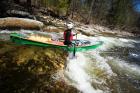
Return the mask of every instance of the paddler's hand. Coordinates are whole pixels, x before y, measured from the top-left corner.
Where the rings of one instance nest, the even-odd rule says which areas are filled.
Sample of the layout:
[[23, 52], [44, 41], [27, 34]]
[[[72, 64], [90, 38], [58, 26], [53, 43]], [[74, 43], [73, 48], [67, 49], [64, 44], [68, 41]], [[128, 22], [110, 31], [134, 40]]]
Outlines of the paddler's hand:
[[72, 35], [75, 36], [78, 34], [76, 33], [74, 34]]

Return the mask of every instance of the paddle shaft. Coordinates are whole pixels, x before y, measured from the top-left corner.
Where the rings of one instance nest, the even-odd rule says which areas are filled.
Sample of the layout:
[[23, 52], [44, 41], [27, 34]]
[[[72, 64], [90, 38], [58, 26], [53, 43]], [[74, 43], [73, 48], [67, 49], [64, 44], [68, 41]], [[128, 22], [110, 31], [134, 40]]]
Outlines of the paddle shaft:
[[[74, 42], [74, 48], [73, 55], [75, 58], [76, 50], [76, 44]], [[76, 41], [77, 39], [77, 33], [76, 35]]]
[[75, 57], [76, 51], [76, 44], [74, 43], [72, 43], [72, 47], [74, 48], [73, 53], [73, 57]]

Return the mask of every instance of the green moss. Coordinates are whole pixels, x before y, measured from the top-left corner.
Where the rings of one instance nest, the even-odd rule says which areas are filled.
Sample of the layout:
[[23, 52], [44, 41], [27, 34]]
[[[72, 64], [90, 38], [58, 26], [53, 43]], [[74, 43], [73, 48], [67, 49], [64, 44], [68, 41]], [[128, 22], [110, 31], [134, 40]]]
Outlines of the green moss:
[[77, 90], [71, 86], [67, 85], [64, 81], [55, 80], [51, 77], [57, 70], [62, 69], [62, 64], [64, 67], [64, 63], [66, 60], [66, 56], [64, 51], [62, 50], [55, 49], [51, 48], [45, 48], [29, 46], [16, 46], [13, 44], [4, 44], [3, 42], [3, 46], [0, 50], [6, 49], [6, 51], [0, 53], [0, 77], [1, 75], [0, 82], [1, 80], [0, 88], [2, 93], [58, 93], [59, 90], [59, 93], [77, 93]]

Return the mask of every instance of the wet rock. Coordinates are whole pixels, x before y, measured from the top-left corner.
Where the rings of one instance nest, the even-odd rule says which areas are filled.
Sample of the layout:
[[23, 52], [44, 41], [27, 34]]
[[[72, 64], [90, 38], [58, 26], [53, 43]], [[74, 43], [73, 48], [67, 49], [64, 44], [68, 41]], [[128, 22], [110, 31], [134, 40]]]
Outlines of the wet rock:
[[33, 19], [35, 17], [28, 12], [17, 10], [8, 10], [7, 13], [9, 16], [17, 17], [24, 18], [29, 18]]
[[106, 36], [110, 36], [125, 37], [129, 36], [133, 37], [135, 35], [127, 31], [122, 30], [124, 31], [117, 29], [112, 29], [112, 30], [108, 28], [103, 26], [97, 25], [91, 24], [93, 25], [87, 25], [78, 23], [75, 25], [79, 25], [75, 28], [83, 34], [89, 36], [100, 36], [101, 35]]
[[[55, 79], [52, 77], [54, 73], [56, 73], [59, 69], [63, 70], [64, 63], [66, 60], [67, 55], [66, 54], [63, 50], [51, 48], [46, 48], [30, 46], [18, 46], [11, 43], [6, 43], [2, 42], [4, 43], [0, 43], [0, 45], [2, 48], [0, 47], [0, 83], [1, 81], [0, 88], [2, 93], [16, 92], [21, 93], [78, 93], [78, 90], [72, 86], [67, 84], [64, 80], [65, 79]], [[6, 51], [3, 50], [5, 49]]]
[[0, 21], [0, 29], [41, 29], [43, 27], [43, 23], [35, 20], [28, 19], [22, 18], [8, 17], [6, 18], [1, 18]]
[[43, 31], [48, 32], [64, 32], [66, 29], [67, 28], [61, 27], [49, 26], [47, 26], [43, 28]]
[[67, 20], [64, 20], [52, 17], [53, 16], [48, 16], [36, 15], [37, 20], [41, 21], [42, 22], [46, 25], [50, 25], [58, 27], [64, 27], [65, 21]]

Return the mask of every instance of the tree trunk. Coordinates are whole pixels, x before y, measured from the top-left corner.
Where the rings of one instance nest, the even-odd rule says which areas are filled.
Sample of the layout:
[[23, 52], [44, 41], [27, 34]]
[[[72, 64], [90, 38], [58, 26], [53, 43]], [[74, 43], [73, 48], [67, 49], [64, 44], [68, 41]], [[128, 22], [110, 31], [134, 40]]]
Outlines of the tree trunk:
[[90, 22], [91, 17], [92, 13], [92, 10], [94, 5], [96, 1], [97, 0], [92, 0], [89, 13], [88, 15], [86, 24], [89, 24]]
[[68, 0], [68, 6], [66, 14], [66, 16], [69, 16], [70, 14], [70, 9], [72, 0]]
[[27, 4], [28, 12], [32, 13], [31, 1], [32, 0], [27, 0]]
[[20, 2], [20, 0], [14, 0], [15, 3], [19, 4]]
[[31, 0], [27, 0], [27, 6], [30, 7], [31, 7]]

